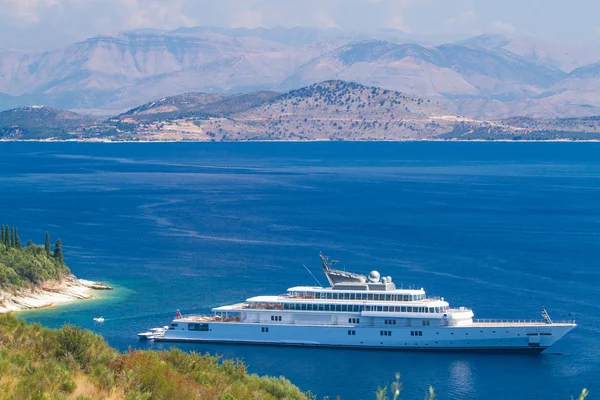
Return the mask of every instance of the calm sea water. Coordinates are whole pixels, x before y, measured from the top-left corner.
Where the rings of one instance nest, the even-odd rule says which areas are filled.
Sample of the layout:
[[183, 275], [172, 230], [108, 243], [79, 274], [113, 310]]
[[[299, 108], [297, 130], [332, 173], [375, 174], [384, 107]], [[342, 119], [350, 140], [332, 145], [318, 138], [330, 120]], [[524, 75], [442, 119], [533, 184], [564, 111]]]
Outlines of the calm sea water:
[[[118, 288], [99, 299], [21, 316], [54, 328], [70, 322], [100, 333], [117, 348], [163, 346], [139, 343], [135, 334], [153, 326], [168, 324], [177, 307], [185, 313], [207, 312], [214, 306], [236, 302], [255, 295], [282, 293], [289, 286], [314, 283], [301, 264], [319, 272], [319, 250], [339, 260], [346, 269], [364, 273], [375, 269], [392, 276], [398, 285], [424, 287], [430, 295], [443, 295], [453, 306], [472, 306], [481, 318], [538, 318], [543, 305], [554, 319], [573, 318], [581, 325], [546, 354], [539, 356], [511, 355], [410, 353], [387, 351], [209, 345], [179, 346], [183, 348], [243, 359], [252, 373], [286, 376], [303, 389], [348, 400], [373, 399], [376, 388], [392, 381], [396, 372], [401, 372], [405, 399], [422, 398], [430, 384], [434, 386], [440, 399], [566, 399], [588, 386], [594, 399], [600, 392], [600, 154], [600, 144], [466, 143], [124, 144], [46, 144], [0, 143], [0, 221], [19, 225], [22, 240], [43, 241], [45, 230], [63, 241], [68, 264], [79, 277], [110, 282]], [[92, 318], [103, 314], [107, 321], [102, 325], [94, 324]]]

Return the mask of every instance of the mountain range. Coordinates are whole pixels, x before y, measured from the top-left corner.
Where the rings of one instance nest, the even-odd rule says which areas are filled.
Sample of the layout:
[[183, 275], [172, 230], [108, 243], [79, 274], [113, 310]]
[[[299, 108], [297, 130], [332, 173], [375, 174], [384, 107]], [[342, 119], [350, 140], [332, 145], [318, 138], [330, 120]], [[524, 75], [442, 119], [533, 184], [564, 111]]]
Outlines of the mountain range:
[[73, 110], [88, 114], [113, 115], [150, 101], [187, 92], [197, 92], [221, 94], [289, 91], [327, 80], [345, 80], [428, 98], [455, 114], [478, 119], [499, 119], [519, 116], [551, 118], [592, 116], [600, 113], [600, 47], [562, 46], [542, 42], [529, 37], [511, 38], [495, 35], [483, 35], [447, 43], [416, 38], [398, 30], [384, 30], [368, 33], [347, 32], [336, 29], [299, 28], [237, 29], [198, 27], [169, 31], [143, 30], [93, 38], [61, 48], [38, 52], [0, 49], [0, 109], [37, 105]]
[[526, 117], [514, 117], [497, 121], [478, 120], [454, 114], [431, 99], [378, 87], [337, 80], [330, 80], [282, 93], [271, 91], [259, 91], [237, 94], [209, 93], [189, 93], [157, 99], [107, 119], [95, 119], [68, 111], [38, 106], [19, 108], [0, 112], [0, 140], [47, 140], [158, 141], [239, 141], [289, 140], [300, 141], [331, 140], [574, 140], [600, 140], [600, 117], [545, 119]]

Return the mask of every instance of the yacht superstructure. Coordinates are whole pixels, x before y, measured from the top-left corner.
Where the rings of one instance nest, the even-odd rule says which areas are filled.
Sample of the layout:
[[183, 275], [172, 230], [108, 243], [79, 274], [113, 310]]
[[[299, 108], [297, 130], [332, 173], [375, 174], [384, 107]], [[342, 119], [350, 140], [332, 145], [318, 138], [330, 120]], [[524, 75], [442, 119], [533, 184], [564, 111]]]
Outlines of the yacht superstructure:
[[418, 350], [468, 350], [524, 352], [541, 353], [576, 326], [574, 321], [553, 322], [543, 309], [541, 321], [505, 320], [478, 320], [471, 309], [463, 307], [452, 308], [444, 298], [428, 297], [423, 289], [397, 289], [390, 276], [383, 277], [375, 270], [366, 276], [334, 269], [335, 262], [331, 263], [321, 254], [323, 270], [331, 287], [311, 286], [291, 287], [285, 295], [252, 297], [241, 303], [214, 308], [211, 316], [177, 314], [164, 333], [153, 337], [155, 341], [211, 342], [311, 346], [375, 348]]

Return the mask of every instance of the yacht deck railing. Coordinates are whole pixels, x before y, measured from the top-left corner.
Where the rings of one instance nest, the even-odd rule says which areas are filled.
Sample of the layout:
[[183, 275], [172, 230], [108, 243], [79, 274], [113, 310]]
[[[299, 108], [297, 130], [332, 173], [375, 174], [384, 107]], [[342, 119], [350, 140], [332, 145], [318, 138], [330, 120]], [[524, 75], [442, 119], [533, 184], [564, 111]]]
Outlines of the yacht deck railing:
[[514, 324], [543, 324], [547, 325], [558, 324], [575, 324], [575, 320], [553, 320], [551, 324], [544, 320], [522, 319], [473, 319], [473, 323], [490, 324], [497, 324], [501, 323]]

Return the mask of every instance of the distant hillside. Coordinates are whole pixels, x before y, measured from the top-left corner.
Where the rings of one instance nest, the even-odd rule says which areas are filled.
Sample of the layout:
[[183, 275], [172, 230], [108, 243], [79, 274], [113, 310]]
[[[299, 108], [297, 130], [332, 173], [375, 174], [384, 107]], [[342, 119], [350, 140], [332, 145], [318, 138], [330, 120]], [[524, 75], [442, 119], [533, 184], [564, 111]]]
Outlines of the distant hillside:
[[600, 76], [593, 74], [600, 59], [600, 46], [569, 46], [542, 42], [530, 37], [510, 38], [498, 35], [482, 35], [456, 42], [447, 42], [412, 36], [399, 30], [382, 29], [371, 32], [350, 32], [339, 29], [295, 28], [235, 28], [189, 27], [170, 31], [141, 30], [96, 37], [58, 49], [36, 52], [0, 49], [0, 110], [34, 104], [101, 115], [116, 114], [153, 100], [186, 93], [230, 94], [263, 91], [285, 92], [328, 80], [354, 81], [367, 86], [375, 86], [433, 99], [452, 112], [478, 119], [494, 119], [518, 116], [551, 118], [588, 116], [600, 114]]
[[395, 44], [383, 41], [368, 41], [349, 44], [332, 51], [305, 64], [281, 85], [300, 86], [314, 82], [333, 78], [354, 81], [370, 85], [374, 85], [429, 97], [439, 97], [451, 102], [455, 98], [475, 98], [509, 100], [533, 96], [562, 79], [566, 74], [558, 69], [536, 63], [526, 58], [502, 49], [490, 48], [456, 44], [446, 44], [434, 47], [427, 47], [415, 44]]
[[71, 134], [77, 132], [90, 124], [94, 119], [64, 110], [58, 110], [51, 108], [39, 106], [33, 106], [31, 107], [21, 108], [0, 112], [0, 139], [32, 139], [55, 138], [65, 139], [69, 138]]
[[498, 120], [481, 120], [461, 116], [449, 111], [433, 100], [397, 91], [338, 80], [331, 80], [283, 93], [261, 91], [238, 94], [190, 93], [160, 99], [132, 109], [120, 115], [101, 121], [69, 112], [43, 107], [33, 107], [0, 112], [0, 130], [3, 139], [105, 140], [116, 141], [241, 141], [266, 140], [488, 140], [600, 140], [600, 117], [549, 119], [526, 117], [514, 117]]
[[[255, 106], [244, 109], [237, 100], [246, 96], [235, 97], [211, 98], [212, 102], [206, 102], [206, 96], [201, 96], [201, 103], [197, 110], [211, 110], [211, 114], [202, 118], [162, 119], [165, 115], [171, 117], [173, 112], [178, 113], [181, 107], [176, 107], [176, 111], [165, 113], [161, 110], [171, 110], [172, 106], [163, 106], [163, 101], [143, 106], [140, 111], [133, 110], [120, 116], [120, 121], [137, 120], [145, 122], [134, 127], [136, 136], [154, 137], [158, 139], [168, 139], [176, 136], [196, 140], [355, 140], [395, 139], [427, 137], [451, 130], [453, 116], [431, 100], [390, 90], [335, 80], [312, 85], [279, 95], [261, 93], [249, 98]], [[186, 95], [177, 99], [195, 97], [199, 95]], [[147, 113], [148, 110], [158, 110], [158, 113]], [[136, 116], [144, 111], [142, 119]], [[226, 105], [230, 107], [216, 107]]]
[[192, 118], [205, 119], [209, 117], [220, 117], [242, 112], [261, 105], [280, 95], [276, 92], [254, 92], [230, 95], [224, 94], [188, 93], [169, 97], [148, 103], [130, 110], [116, 117], [123, 122], [136, 122]]

